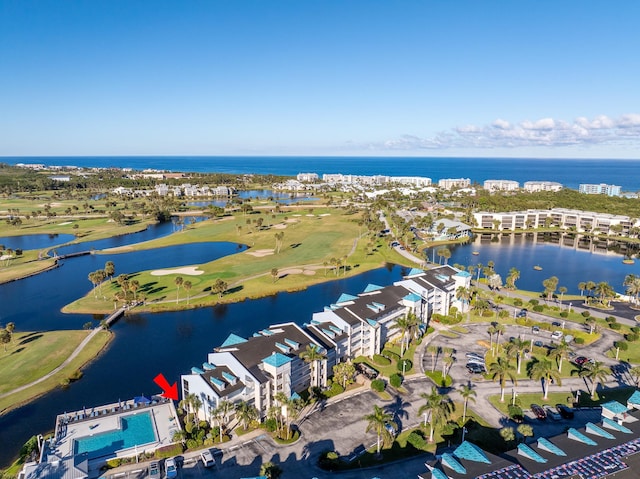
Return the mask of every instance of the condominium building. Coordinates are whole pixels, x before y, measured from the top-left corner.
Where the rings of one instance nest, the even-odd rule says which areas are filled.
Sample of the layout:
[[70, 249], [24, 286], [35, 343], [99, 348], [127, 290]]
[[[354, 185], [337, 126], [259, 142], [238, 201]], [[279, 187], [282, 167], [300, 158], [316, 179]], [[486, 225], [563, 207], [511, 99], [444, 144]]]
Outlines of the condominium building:
[[[456, 297], [457, 288], [470, 286], [470, 274], [448, 266], [442, 266], [428, 271], [413, 269], [400, 281], [386, 287], [370, 284], [359, 294], [342, 293], [337, 300], [312, 316], [310, 323], [299, 326], [294, 323], [276, 324], [253, 334], [249, 339], [232, 334], [208, 356], [202, 366], [193, 367], [190, 374], [181, 375], [182, 398], [195, 393], [202, 403], [199, 414], [202, 419], [209, 419], [212, 411], [224, 400], [234, 403], [244, 401], [255, 406], [263, 418], [279, 393], [292, 397], [312, 386], [325, 387], [334, 365], [361, 356], [371, 357], [380, 353], [386, 342], [399, 336], [401, 332], [396, 326], [396, 320], [410, 313], [416, 314], [423, 332], [432, 313], [447, 314], [453, 304], [464, 312], [464, 306]], [[309, 348], [314, 348], [322, 354], [322, 360], [307, 363], [301, 356]]]
[[552, 191], [556, 192], [563, 189], [563, 185], [557, 182], [547, 181], [528, 181], [523, 184], [523, 189], [528, 192], [548, 191]]
[[490, 212], [478, 212], [473, 215], [479, 228], [490, 229], [507, 230], [515, 230], [554, 226], [577, 232], [590, 232], [607, 235], [614, 234], [628, 235], [631, 228], [640, 226], [639, 220], [632, 221], [629, 216], [608, 214], [561, 208], [554, 208], [549, 210], [532, 210], [494, 213]]
[[511, 180], [486, 180], [483, 184], [483, 188], [488, 191], [513, 191], [518, 190], [520, 186], [519, 182]]
[[603, 194], [609, 196], [621, 196], [621, 187], [617, 185], [599, 184], [579, 184], [579, 192], [586, 194]]
[[438, 186], [443, 189], [461, 188], [465, 188], [469, 187], [471, 183], [469, 178], [460, 178], [456, 179], [440, 179], [438, 182]]
[[319, 180], [319, 175], [316, 173], [298, 173], [297, 176], [297, 180], [301, 182], [314, 182], [318, 180]]

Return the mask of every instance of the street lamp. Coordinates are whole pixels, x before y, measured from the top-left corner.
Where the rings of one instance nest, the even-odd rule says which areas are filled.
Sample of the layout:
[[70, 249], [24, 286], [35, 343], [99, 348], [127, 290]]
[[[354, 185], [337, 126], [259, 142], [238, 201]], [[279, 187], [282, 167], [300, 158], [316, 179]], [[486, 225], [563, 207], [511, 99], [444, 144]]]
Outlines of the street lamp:
[[406, 359], [403, 360], [402, 368], [402, 372], [403, 378], [405, 374], [406, 360]]
[[424, 416], [424, 426], [426, 429], [427, 423], [427, 414], [425, 411]]
[[571, 310], [572, 304], [570, 301], [569, 306], [569, 311], [567, 312], [571, 313]]

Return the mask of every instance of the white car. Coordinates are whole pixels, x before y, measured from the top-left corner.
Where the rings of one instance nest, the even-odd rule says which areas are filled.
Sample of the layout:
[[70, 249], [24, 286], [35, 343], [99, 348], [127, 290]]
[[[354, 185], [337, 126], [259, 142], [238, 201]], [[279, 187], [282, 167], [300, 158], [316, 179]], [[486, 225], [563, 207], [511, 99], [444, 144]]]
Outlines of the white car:
[[551, 339], [558, 340], [562, 338], [563, 336], [563, 332], [558, 330], [556, 331], [554, 331], [551, 336]]
[[160, 471], [160, 465], [158, 461], [154, 461], [149, 464], [149, 473], [148, 477], [151, 479], [160, 479], [161, 476]]
[[205, 468], [207, 468], [211, 467], [215, 465], [215, 461], [210, 451], [211, 450], [205, 449], [207, 450], [202, 451], [200, 456], [202, 461]]
[[165, 478], [168, 479], [172, 479], [177, 477], [177, 469], [176, 465], [175, 458], [168, 458], [165, 462]]

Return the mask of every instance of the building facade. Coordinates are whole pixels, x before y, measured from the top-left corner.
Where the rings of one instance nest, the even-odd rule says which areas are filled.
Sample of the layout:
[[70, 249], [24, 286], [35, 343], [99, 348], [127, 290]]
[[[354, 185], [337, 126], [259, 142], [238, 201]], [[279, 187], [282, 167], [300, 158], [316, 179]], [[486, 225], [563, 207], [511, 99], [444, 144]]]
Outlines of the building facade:
[[528, 181], [523, 184], [523, 189], [528, 192], [551, 191], [555, 192], [559, 191], [563, 189], [563, 185], [557, 182], [547, 181]]
[[486, 180], [483, 184], [484, 189], [492, 192], [495, 191], [514, 191], [518, 190], [520, 186], [519, 182], [511, 180]]
[[621, 187], [616, 185], [600, 184], [579, 184], [579, 192], [586, 194], [603, 194], [607, 196], [621, 196]]

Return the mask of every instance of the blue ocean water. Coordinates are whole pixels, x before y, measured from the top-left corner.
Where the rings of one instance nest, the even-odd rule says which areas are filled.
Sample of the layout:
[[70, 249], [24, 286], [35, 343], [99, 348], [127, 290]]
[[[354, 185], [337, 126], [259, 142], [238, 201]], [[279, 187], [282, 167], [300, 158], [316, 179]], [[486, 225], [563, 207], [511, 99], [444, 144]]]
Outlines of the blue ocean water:
[[580, 183], [605, 183], [619, 185], [625, 191], [640, 191], [640, 160], [588, 159], [534, 159], [512, 158], [396, 157], [323, 157], [289, 156], [247, 157], [203, 156], [198, 157], [178, 156], [75, 157], [5, 157], [0, 160], [9, 164], [24, 163], [39, 163], [62, 166], [69, 165], [87, 167], [128, 167], [139, 170], [150, 168], [174, 171], [197, 172], [214, 172], [238, 174], [269, 174], [293, 176], [300, 172], [337, 173], [365, 175], [414, 176], [430, 177], [435, 181], [442, 178], [469, 178], [474, 182], [480, 183], [488, 179], [508, 179], [523, 182], [531, 180], [556, 181], [571, 189], [577, 189]]

